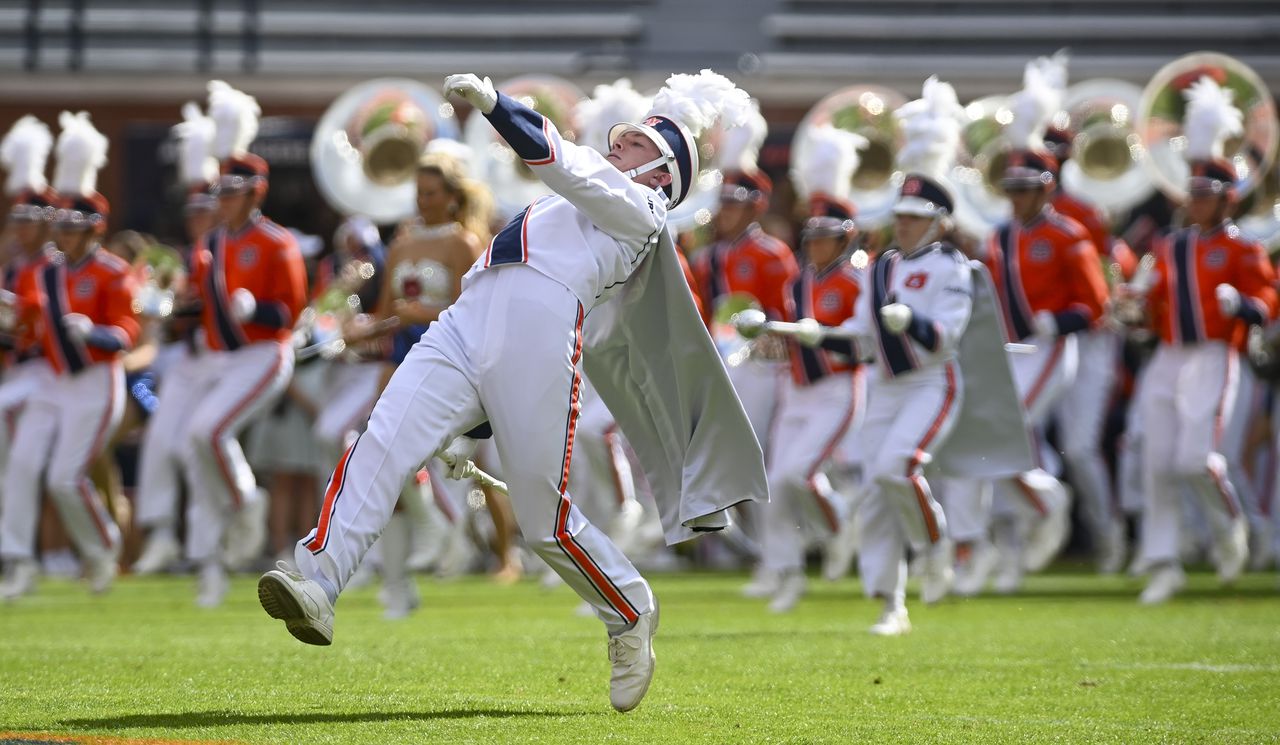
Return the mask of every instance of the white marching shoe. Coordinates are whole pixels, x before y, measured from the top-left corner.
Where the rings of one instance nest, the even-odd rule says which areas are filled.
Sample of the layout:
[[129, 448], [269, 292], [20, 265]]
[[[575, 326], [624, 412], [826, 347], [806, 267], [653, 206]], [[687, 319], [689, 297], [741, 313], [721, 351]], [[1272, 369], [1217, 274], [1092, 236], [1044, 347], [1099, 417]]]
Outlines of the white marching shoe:
[[948, 538], [943, 538], [925, 554], [921, 590], [921, 600], [926, 604], [934, 604], [945, 598], [950, 591], [955, 581], [954, 560], [954, 545]]
[[1108, 522], [1101, 532], [1098, 548], [1098, 571], [1100, 575], [1108, 576], [1117, 574], [1123, 569], [1128, 548], [1128, 544], [1124, 521], [1116, 519]]
[[201, 608], [215, 608], [222, 604], [229, 589], [229, 581], [225, 569], [216, 561], [211, 561], [206, 563], [201, 567], [198, 578], [198, 587], [196, 601], [196, 605]]
[[1219, 540], [1213, 552], [1217, 568], [1217, 575], [1221, 584], [1229, 585], [1235, 582], [1244, 570], [1249, 555], [1248, 536], [1246, 522], [1244, 516], [1238, 516], [1232, 520], [1224, 536]]
[[619, 712], [630, 711], [640, 704], [650, 686], [654, 671], [656, 659], [652, 644], [653, 637], [658, 629], [658, 610], [656, 604], [652, 611], [640, 615], [631, 628], [610, 636], [608, 643], [608, 653], [611, 664], [610, 699], [612, 707]]
[[24, 559], [16, 559], [10, 561], [7, 566], [4, 581], [0, 585], [0, 599], [9, 600], [14, 600], [34, 591], [38, 574], [38, 565], [34, 560]]
[[139, 576], [154, 574], [168, 570], [180, 557], [180, 547], [171, 530], [154, 529], [148, 537], [142, 552], [131, 568], [132, 573]]
[[807, 579], [802, 570], [794, 570], [781, 575], [777, 590], [767, 608], [773, 613], [781, 614], [793, 610], [807, 591]]
[[825, 580], [833, 582], [840, 580], [849, 572], [858, 550], [858, 534], [859, 524], [855, 515], [851, 515], [842, 523], [839, 532], [827, 542], [824, 557], [822, 573]]
[[1144, 605], [1153, 605], [1165, 603], [1176, 593], [1185, 586], [1185, 576], [1180, 566], [1176, 564], [1166, 564], [1154, 570], [1148, 583], [1139, 597], [1139, 602]]
[[903, 605], [887, 606], [877, 622], [868, 629], [871, 634], [879, 636], [900, 636], [911, 632], [911, 625], [906, 607]]
[[1028, 535], [1022, 557], [1022, 568], [1030, 572], [1037, 572], [1045, 568], [1057, 555], [1066, 541], [1070, 527], [1070, 496], [1064, 485], [1054, 479], [1042, 492], [1043, 498], [1047, 512], [1037, 520]]
[[258, 597], [263, 608], [271, 617], [284, 621], [289, 632], [301, 642], [316, 645], [328, 645], [332, 643], [334, 616], [334, 607], [321, 585], [277, 564], [277, 569], [269, 571], [260, 578], [258, 585]]
[[96, 595], [105, 593], [111, 588], [118, 573], [118, 565], [114, 554], [110, 554], [104, 557], [87, 558], [83, 561], [85, 576], [90, 592]]
[[266, 524], [268, 505], [268, 498], [264, 490], [259, 489], [255, 498], [241, 504], [240, 509], [235, 512], [227, 529], [226, 538], [225, 563], [229, 568], [236, 570], [249, 567], [261, 557], [266, 545]]
[[955, 594], [962, 597], [972, 597], [982, 593], [992, 573], [1000, 562], [1000, 554], [994, 545], [984, 539], [974, 543], [966, 561], [955, 569], [955, 583], [952, 589]]
[[781, 578], [778, 573], [768, 569], [762, 565], [757, 567], [750, 582], [741, 589], [743, 597], [754, 599], [771, 598], [777, 593], [780, 585]]

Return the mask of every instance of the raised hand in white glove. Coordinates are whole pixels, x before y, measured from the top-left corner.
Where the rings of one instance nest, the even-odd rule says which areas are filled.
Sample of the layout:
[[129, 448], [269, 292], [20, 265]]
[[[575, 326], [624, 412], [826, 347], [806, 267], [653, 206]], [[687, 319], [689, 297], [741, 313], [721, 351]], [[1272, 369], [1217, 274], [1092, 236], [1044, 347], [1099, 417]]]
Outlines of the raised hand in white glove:
[[90, 335], [93, 329], [94, 325], [93, 321], [88, 317], [79, 313], [70, 313], [63, 316], [61, 320], [62, 325], [69, 335], [78, 340], [83, 340]]
[[799, 343], [807, 347], [816, 347], [821, 343], [825, 336], [825, 331], [819, 322], [812, 318], [802, 318], [796, 324], [797, 328], [793, 336]]
[[455, 95], [464, 99], [482, 113], [487, 114], [493, 111], [499, 98], [489, 76], [482, 80], [474, 74], [452, 74], [446, 78], [444, 92], [446, 96]]
[[454, 439], [446, 449], [438, 454], [439, 459], [448, 466], [447, 477], [451, 479], [459, 480], [464, 477], [464, 472], [468, 463], [476, 451], [478, 444], [478, 440], [464, 436], [459, 436]]
[[896, 302], [881, 307], [880, 315], [886, 329], [893, 334], [901, 334], [910, 326], [913, 316], [912, 309], [908, 305]]
[[1037, 335], [1048, 338], [1055, 338], [1058, 334], [1058, 327], [1056, 319], [1052, 311], [1038, 311], [1033, 317], [1032, 322], [1034, 331]]
[[240, 287], [232, 292], [230, 298], [230, 310], [231, 314], [236, 321], [242, 323], [246, 321], [253, 316], [257, 306], [256, 299], [252, 293], [248, 290]]
[[1235, 317], [1241, 309], [1242, 301], [1239, 291], [1233, 286], [1229, 284], [1224, 283], [1216, 286], [1215, 293], [1219, 308], [1223, 315], [1229, 317]]
[[749, 340], [760, 336], [764, 331], [767, 318], [763, 312], [755, 309], [746, 309], [734, 314], [729, 321], [742, 337]]

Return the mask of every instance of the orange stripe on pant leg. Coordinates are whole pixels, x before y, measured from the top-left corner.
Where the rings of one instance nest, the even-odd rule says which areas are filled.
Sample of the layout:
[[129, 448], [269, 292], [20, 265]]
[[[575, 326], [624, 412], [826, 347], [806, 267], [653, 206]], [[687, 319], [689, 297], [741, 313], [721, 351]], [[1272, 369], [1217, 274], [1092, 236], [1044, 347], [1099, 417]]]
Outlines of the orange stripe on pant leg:
[[554, 537], [558, 545], [606, 602], [628, 623], [634, 622], [638, 617], [638, 612], [599, 567], [594, 562], [568, 531], [567, 524], [571, 503], [567, 496], [562, 496], [557, 512]]
[[[105, 547], [112, 548], [112, 542], [109, 531], [101, 516], [106, 513], [105, 505], [100, 498], [96, 501], [87, 474], [92, 463], [105, 446], [117, 394], [117, 373], [123, 374], [123, 367], [116, 367], [116, 363], [107, 363], [113, 366], [108, 370], [108, 392], [105, 410], [86, 456], [85, 462], [79, 470], [78, 489], [82, 500], [92, 519]], [[101, 504], [102, 513], [98, 508]]]
[[1024, 408], [1029, 412], [1051, 377], [1055, 366], [1062, 352], [1065, 342], [1061, 339], [1054, 342], [1054, 346], [1044, 366], [1024, 400]]
[[840, 525], [834, 510], [825, 496], [818, 491], [816, 484], [816, 477], [822, 464], [831, 458], [856, 417], [857, 407], [863, 380], [862, 368], [860, 367], [853, 372], [851, 378], [852, 388], [850, 404], [836, 431], [826, 444], [820, 454], [807, 473], [806, 482], [828, 524], [829, 529], [834, 533], [839, 531]]
[[255, 385], [248, 396], [241, 400], [215, 427], [212, 432], [211, 439], [212, 448], [220, 470], [228, 485], [233, 506], [238, 509], [241, 503], [241, 499], [234, 476], [222, 453], [222, 449], [219, 445], [225, 431], [232, 421], [268, 387], [273, 379], [278, 375], [283, 363], [283, 352], [280, 350], [276, 364], [261, 381]]
[[345, 485], [346, 469], [349, 458], [359, 441], [358, 437], [356, 441], [342, 455], [330, 479], [321, 510], [315, 536], [307, 544], [307, 548], [314, 554], [324, 549], [327, 540], [330, 523], [337, 499]]
[[1025, 482], [1021, 476], [1014, 476], [1013, 481], [1036, 512], [1042, 516], [1048, 515], [1048, 510], [1032, 488]]
[[913, 487], [930, 542], [935, 543], [941, 538], [935, 515], [929, 503], [927, 483], [918, 472], [926, 454], [926, 449], [938, 434], [949, 415], [955, 400], [957, 389], [954, 369], [951, 363], [947, 363], [944, 368], [946, 379], [946, 389], [942, 406], [914, 450], [912, 458], [907, 462], [906, 477]]
[[931, 544], [937, 543], [940, 539], [940, 533], [934, 513], [929, 504], [929, 500], [926, 490], [926, 484], [923, 478], [917, 475], [912, 475], [907, 478], [912, 485], [922, 514], [929, 539]]

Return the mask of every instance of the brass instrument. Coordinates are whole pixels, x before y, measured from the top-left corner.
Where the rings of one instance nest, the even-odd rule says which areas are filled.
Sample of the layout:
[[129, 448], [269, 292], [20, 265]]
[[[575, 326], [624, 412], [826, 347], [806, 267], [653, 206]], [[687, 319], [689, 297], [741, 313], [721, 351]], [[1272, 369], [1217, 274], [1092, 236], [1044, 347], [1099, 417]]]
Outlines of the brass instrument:
[[983, 241], [991, 231], [1011, 217], [1011, 208], [999, 185], [1006, 166], [1009, 146], [1004, 137], [1004, 129], [1013, 119], [1010, 96], [994, 95], [972, 101], [964, 107], [965, 122], [963, 126], [957, 165], [951, 172], [951, 180], [955, 187], [956, 210], [954, 217], [957, 227], [963, 232]]
[[1061, 187], [1073, 195], [1097, 206], [1112, 215], [1122, 214], [1145, 201], [1156, 188], [1144, 165], [1148, 153], [1135, 127], [1142, 90], [1127, 82], [1108, 79], [1092, 79], [1073, 85], [1067, 90], [1062, 111], [1055, 118], [1054, 123], [1072, 132], [1071, 157], [1062, 167], [1060, 177]]

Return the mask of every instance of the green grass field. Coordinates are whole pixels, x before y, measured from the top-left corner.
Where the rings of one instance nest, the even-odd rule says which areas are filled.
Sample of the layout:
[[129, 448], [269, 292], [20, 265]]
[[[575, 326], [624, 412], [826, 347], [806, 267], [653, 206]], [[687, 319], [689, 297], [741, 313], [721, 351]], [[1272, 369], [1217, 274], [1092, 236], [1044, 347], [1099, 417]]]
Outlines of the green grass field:
[[191, 579], [124, 579], [108, 597], [91, 598], [73, 583], [46, 581], [32, 599], [0, 608], [0, 730], [14, 741], [37, 731], [90, 741], [218, 740], [254, 743], [593, 742], [1115, 742], [1231, 743], [1280, 742], [1280, 598], [1273, 575], [1250, 575], [1234, 592], [1217, 591], [1210, 575], [1195, 574], [1184, 597], [1163, 608], [1140, 608], [1130, 581], [1061, 572], [1031, 579], [1023, 596], [947, 602], [933, 609], [912, 605], [913, 635], [896, 639], [873, 638], [865, 632], [878, 606], [857, 596], [857, 583], [819, 584], [794, 614], [778, 617], [737, 595], [742, 576], [702, 574], [658, 576], [653, 581], [663, 606], [655, 683], [638, 711], [620, 716], [608, 707], [605, 636], [597, 621], [574, 616], [575, 598], [564, 588], [547, 593], [531, 582], [505, 589], [479, 577], [445, 584], [422, 582], [425, 608], [408, 621], [383, 622], [373, 589], [353, 590], [339, 604], [333, 647], [305, 647], [259, 610], [252, 577], [238, 580], [226, 607], [212, 612], [195, 609]]

